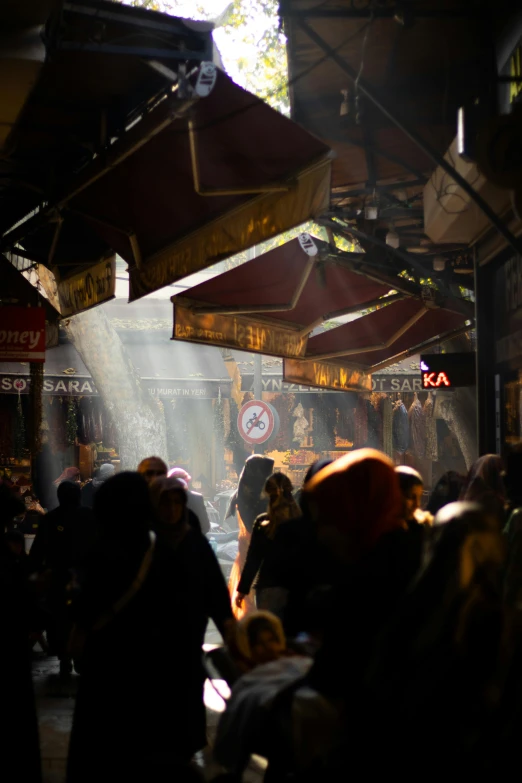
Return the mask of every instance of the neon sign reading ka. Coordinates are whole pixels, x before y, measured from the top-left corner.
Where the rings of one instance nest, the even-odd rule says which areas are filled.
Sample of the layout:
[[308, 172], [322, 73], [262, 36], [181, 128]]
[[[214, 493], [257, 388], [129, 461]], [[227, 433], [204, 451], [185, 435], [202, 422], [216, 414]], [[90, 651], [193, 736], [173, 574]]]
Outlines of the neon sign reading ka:
[[423, 388], [433, 388], [450, 387], [451, 383], [445, 372], [423, 372]]

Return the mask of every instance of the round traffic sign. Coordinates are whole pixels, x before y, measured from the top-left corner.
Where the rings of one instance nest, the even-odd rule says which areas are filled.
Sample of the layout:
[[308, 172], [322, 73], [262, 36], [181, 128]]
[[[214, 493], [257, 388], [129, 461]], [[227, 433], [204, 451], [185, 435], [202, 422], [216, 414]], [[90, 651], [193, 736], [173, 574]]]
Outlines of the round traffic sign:
[[254, 400], [243, 405], [238, 415], [238, 429], [241, 436], [248, 444], [260, 444], [266, 442], [274, 433], [276, 427], [277, 415], [275, 410], [267, 403], [262, 401]]

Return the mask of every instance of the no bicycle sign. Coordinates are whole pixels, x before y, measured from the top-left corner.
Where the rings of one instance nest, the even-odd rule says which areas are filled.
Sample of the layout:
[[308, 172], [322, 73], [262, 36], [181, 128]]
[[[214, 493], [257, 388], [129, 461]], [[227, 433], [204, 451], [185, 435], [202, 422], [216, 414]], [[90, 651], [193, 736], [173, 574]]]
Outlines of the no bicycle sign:
[[264, 401], [253, 400], [242, 406], [238, 416], [238, 429], [243, 440], [250, 444], [261, 444], [265, 442], [277, 432], [279, 425], [279, 418], [277, 413], [273, 407]]

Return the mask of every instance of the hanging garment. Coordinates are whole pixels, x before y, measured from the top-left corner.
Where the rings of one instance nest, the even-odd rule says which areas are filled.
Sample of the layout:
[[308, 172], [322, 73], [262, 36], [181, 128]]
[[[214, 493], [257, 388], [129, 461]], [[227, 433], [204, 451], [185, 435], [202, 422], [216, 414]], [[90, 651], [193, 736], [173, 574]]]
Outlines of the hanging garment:
[[359, 397], [358, 403], [355, 412], [354, 448], [361, 448], [366, 445], [368, 438], [368, 410], [366, 404], [366, 402], [363, 397]]
[[409, 447], [412, 453], [418, 457], [424, 457], [426, 445], [426, 436], [425, 415], [423, 407], [415, 392], [414, 400], [408, 412], [410, 435], [410, 443]]
[[430, 392], [426, 401], [424, 404], [424, 412], [426, 435], [425, 457], [433, 461], [438, 461], [438, 443], [436, 419], [434, 417], [434, 401]]
[[390, 397], [385, 397], [381, 402], [381, 411], [383, 426], [383, 445], [382, 449], [385, 454], [391, 458], [393, 457], [393, 431], [392, 427], [393, 423], [393, 406]]
[[409, 426], [408, 413], [404, 404], [401, 400], [394, 411], [393, 416], [392, 428], [393, 436], [393, 446], [394, 450], [400, 453], [405, 453], [409, 444]]
[[382, 421], [380, 411], [376, 409], [370, 400], [366, 400], [368, 428], [368, 437], [366, 445], [371, 448], [374, 448], [380, 450], [382, 447]]

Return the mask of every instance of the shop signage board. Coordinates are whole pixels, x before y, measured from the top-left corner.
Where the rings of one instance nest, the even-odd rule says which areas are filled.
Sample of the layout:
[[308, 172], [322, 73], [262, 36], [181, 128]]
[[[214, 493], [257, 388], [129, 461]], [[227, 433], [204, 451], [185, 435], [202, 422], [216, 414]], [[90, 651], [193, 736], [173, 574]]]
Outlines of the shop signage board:
[[331, 389], [335, 391], [372, 391], [372, 385], [371, 376], [359, 370], [323, 362], [310, 360], [304, 361], [285, 359], [283, 366], [283, 377], [287, 382], [313, 386], [322, 389]]
[[239, 411], [237, 423], [239, 433], [245, 442], [252, 445], [261, 444], [267, 441], [272, 435], [276, 434], [276, 429], [277, 417], [273, 408], [267, 402], [256, 400], [246, 402]]
[[174, 308], [174, 320], [173, 339], [225, 347], [244, 351], [284, 357], [297, 358], [304, 356], [307, 344], [307, 336], [302, 337], [298, 331], [279, 325], [269, 325], [249, 318], [237, 316], [198, 313], [177, 304]]
[[[216, 399], [220, 392], [222, 398], [230, 398], [231, 383], [225, 380], [221, 383], [200, 381], [188, 382], [176, 380], [142, 379], [142, 385], [151, 396], [166, 399], [188, 398], [193, 399]], [[51, 396], [98, 396], [98, 391], [94, 382], [91, 377], [60, 377], [56, 376], [44, 377], [43, 386], [43, 394]], [[0, 375], [0, 394], [29, 394], [30, 382], [30, 375]]]
[[476, 384], [476, 368], [475, 353], [469, 352], [462, 353], [434, 354], [421, 356], [420, 366], [422, 385], [422, 390], [431, 390], [438, 389], [445, 391], [454, 388], [472, 386]]
[[[385, 392], [404, 392], [422, 391], [422, 381], [418, 372], [414, 375], [371, 375], [372, 391]], [[327, 389], [315, 386], [285, 382], [280, 374], [262, 378], [262, 391], [269, 393], [290, 393], [311, 394], [320, 391], [327, 393], [336, 393], [340, 389]], [[241, 391], [250, 392], [254, 390], [254, 376], [250, 374], [242, 376], [242, 382]]]
[[113, 299], [115, 295], [116, 275], [116, 264], [115, 257], [103, 261], [85, 271], [66, 279], [58, 281], [58, 298], [62, 317], [72, 316]]
[[16, 307], [6, 306], [0, 308], [0, 361], [45, 363], [46, 334], [45, 325], [45, 311], [43, 307]]

